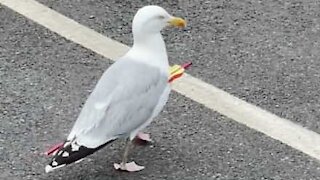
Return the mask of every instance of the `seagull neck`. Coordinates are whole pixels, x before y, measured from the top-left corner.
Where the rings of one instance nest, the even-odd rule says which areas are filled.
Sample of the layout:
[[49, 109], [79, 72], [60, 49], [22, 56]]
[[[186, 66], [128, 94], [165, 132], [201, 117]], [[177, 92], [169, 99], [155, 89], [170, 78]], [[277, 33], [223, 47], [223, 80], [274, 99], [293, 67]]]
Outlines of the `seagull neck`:
[[137, 48], [142, 49], [153, 52], [162, 52], [166, 54], [166, 49], [164, 41], [161, 34], [159, 33], [155, 34], [147, 34], [149, 35], [142, 34], [134, 36], [134, 41], [133, 48]]

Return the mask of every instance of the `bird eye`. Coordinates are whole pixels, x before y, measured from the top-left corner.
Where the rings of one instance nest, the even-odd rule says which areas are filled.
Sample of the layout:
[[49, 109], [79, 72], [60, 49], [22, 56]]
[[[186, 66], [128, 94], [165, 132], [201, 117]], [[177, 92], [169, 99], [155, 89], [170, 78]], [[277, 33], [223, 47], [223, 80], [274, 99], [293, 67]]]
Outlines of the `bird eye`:
[[165, 19], [165, 16], [161, 15], [160, 15], [159, 14], [158, 19], [162, 19], [160, 20]]

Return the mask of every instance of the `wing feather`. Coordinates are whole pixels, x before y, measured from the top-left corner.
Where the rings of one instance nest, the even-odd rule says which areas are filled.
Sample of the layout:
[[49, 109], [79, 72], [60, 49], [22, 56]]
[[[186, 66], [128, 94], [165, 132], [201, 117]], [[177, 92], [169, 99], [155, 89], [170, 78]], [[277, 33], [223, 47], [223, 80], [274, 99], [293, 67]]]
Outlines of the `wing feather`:
[[168, 85], [168, 74], [163, 72], [158, 68], [129, 59], [123, 59], [118, 61], [113, 65], [104, 73], [86, 102], [68, 138], [70, 140], [76, 138], [78, 144], [84, 145], [87, 147], [94, 148], [110, 140], [123, 136], [128, 136], [133, 131], [150, 119], [158, 103], [161, 96]]

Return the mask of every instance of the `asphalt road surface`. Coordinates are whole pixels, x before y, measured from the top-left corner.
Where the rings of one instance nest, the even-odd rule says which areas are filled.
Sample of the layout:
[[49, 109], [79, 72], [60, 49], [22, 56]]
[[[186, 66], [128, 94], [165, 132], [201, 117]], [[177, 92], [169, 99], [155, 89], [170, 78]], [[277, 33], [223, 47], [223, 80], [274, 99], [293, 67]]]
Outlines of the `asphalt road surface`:
[[[119, 161], [123, 149], [124, 141], [118, 141], [107, 147], [80, 163], [49, 174], [44, 174], [44, 167], [49, 159], [42, 154], [49, 146], [65, 138], [78, 114], [84, 101], [103, 72], [112, 62], [76, 44], [67, 40], [5, 7], [0, 6], [0, 170], [0, 179], [192, 179], [320, 179], [320, 162], [282, 143], [237, 123], [190, 100], [176, 93], [172, 93], [170, 100], [164, 111], [148, 129], [155, 142], [149, 145], [135, 148], [130, 157], [138, 163], [147, 166], [145, 170], [135, 173], [116, 172], [111, 165]], [[38, 0], [63, 14], [107, 36], [129, 45], [132, 43], [130, 29], [132, 17], [138, 8], [151, 3], [160, 5], [173, 14], [187, 18], [190, 26], [185, 30], [170, 29], [165, 31], [170, 60], [174, 64], [191, 60], [195, 63], [190, 70], [190, 74], [280, 116], [296, 122], [316, 132], [320, 132], [319, 90], [320, 64], [319, 58], [320, 18], [320, 3], [313, 1], [262, 1], [195, 1], [150, 2], [138, 1], [133, 2], [120, 1]]]

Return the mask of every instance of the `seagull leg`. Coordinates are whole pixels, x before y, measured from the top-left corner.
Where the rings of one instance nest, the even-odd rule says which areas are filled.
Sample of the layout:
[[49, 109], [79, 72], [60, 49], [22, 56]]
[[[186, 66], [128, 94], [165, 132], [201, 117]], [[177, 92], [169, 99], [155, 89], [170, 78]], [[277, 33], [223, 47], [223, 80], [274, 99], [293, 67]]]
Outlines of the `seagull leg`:
[[145, 166], [141, 166], [137, 165], [133, 160], [133, 162], [127, 163], [128, 156], [132, 143], [132, 141], [128, 138], [125, 149], [122, 159], [122, 162], [120, 164], [114, 163], [114, 168], [117, 170], [121, 170], [131, 172], [139, 171], [145, 168], [143, 167]]
[[124, 153], [122, 158], [122, 162], [121, 165], [124, 166], [127, 162], [129, 152], [132, 144], [131, 143], [130, 139], [128, 137], [126, 144]]

